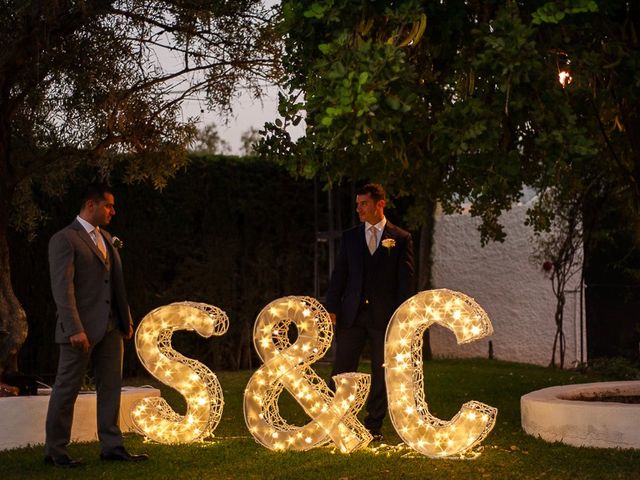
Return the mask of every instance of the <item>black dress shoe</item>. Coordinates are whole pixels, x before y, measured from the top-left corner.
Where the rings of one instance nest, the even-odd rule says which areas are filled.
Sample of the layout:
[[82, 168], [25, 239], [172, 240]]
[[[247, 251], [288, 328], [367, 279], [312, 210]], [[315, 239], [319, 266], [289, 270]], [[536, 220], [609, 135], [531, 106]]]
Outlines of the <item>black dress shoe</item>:
[[148, 455], [146, 454], [133, 455], [128, 453], [123, 447], [119, 447], [108, 453], [101, 453], [100, 456], [101, 460], [110, 461], [121, 461], [136, 462], [148, 460]]
[[78, 459], [73, 459], [66, 455], [61, 456], [55, 458], [47, 454], [44, 459], [45, 464], [52, 465], [56, 467], [65, 468], [74, 468], [82, 466], [83, 464], [82, 460]]

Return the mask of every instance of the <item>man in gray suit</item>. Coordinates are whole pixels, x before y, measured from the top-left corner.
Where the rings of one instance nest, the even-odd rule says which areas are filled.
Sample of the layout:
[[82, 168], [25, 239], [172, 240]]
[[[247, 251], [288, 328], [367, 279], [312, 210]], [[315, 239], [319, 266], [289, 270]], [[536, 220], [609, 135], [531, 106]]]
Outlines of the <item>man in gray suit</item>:
[[122, 434], [118, 425], [122, 376], [123, 338], [130, 339], [134, 331], [125, 290], [121, 262], [117, 249], [113, 247], [111, 235], [99, 227], [107, 225], [115, 214], [113, 193], [104, 185], [89, 185], [83, 197], [80, 213], [70, 225], [55, 234], [49, 242], [49, 260], [52, 291], [57, 308], [57, 320], [55, 338], [60, 348], [58, 370], [50, 399], [46, 422], [45, 462], [58, 467], [77, 467], [83, 462], [70, 458], [66, 449], [70, 439], [74, 407], [88, 364], [91, 359], [95, 375], [97, 395], [97, 427], [102, 460], [137, 461], [148, 459], [147, 455], [131, 455], [124, 449]]

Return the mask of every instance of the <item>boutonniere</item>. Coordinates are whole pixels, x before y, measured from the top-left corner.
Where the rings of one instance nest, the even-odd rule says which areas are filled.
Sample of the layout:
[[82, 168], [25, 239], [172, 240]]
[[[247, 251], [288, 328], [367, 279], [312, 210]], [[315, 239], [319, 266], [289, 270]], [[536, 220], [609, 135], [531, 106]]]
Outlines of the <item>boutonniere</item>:
[[386, 238], [381, 241], [382, 246], [386, 248], [388, 252], [389, 255], [390, 253], [391, 248], [395, 247], [396, 243], [395, 239], [391, 238]]
[[122, 249], [124, 245], [124, 243], [119, 237], [115, 236], [113, 236], [112, 239], [112, 245], [117, 249]]

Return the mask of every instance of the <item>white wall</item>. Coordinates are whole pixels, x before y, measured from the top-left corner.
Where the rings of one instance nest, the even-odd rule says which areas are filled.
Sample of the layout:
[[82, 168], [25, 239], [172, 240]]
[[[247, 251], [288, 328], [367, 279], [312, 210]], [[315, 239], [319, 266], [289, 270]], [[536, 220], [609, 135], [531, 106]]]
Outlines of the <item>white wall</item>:
[[[527, 205], [518, 205], [501, 217], [507, 236], [504, 243], [492, 242], [483, 248], [480, 244], [480, 235], [476, 227], [480, 222], [468, 214], [439, 216], [435, 228], [433, 280], [435, 288], [447, 288], [461, 292], [473, 297], [488, 314], [494, 327], [494, 334], [490, 337], [465, 345], [458, 346], [452, 333], [437, 325], [430, 329], [432, 351], [436, 357], [488, 357], [490, 339], [493, 344], [494, 357], [498, 359], [543, 365], [550, 364], [555, 329], [554, 316], [556, 301], [552, 291], [550, 279], [542, 272], [542, 265], [534, 265], [531, 260], [533, 231], [524, 225]], [[568, 293], [566, 301], [564, 316], [564, 331], [566, 338], [565, 368], [572, 366], [576, 360], [580, 362], [580, 340], [579, 295]], [[575, 275], [567, 290], [578, 290], [579, 275]], [[586, 361], [586, 342], [583, 346]]]

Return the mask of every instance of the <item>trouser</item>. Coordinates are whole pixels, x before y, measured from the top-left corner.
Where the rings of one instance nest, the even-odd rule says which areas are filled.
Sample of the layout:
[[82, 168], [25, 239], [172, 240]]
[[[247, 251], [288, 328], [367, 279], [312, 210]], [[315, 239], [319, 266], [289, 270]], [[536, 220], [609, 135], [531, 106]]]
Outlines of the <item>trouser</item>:
[[104, 336], [97, 344], [90, 346], [89, 352], [85, 353], [81, 349], [73, 348], [70, 343], [61, 344], [57, 374], [50, 398], [46, 421], [45, 454], [56, 458], [67, 454], [67, 447], [70, 441], [74, 408], [90, 359], [92, 363], [95, 377], [97, 397], [96, 401], [97, 419], [97, 430], [102, 453], [106, 454], [123, 445], [122, 434], [118, 424], [122, 378], [123, 346], [122, 334], [116, 327], [106, 332]]
[[360, 357], [366, 342], [369, 342], [371, 353], [371, 387], [366, 405], [367, 415], [364, 422], [366, 428], [371, 432], [379, 433], [387, 410], [387, 401], [384, 366], [384, 353], [385, 329], [374, 329], [370, 312], [365, 310], [360, 312], [357, 316], [354, 323], [351, 327], [343, 328], [336, 326], [336, 353], [331, 377], [338, 374], [357, 371]]

